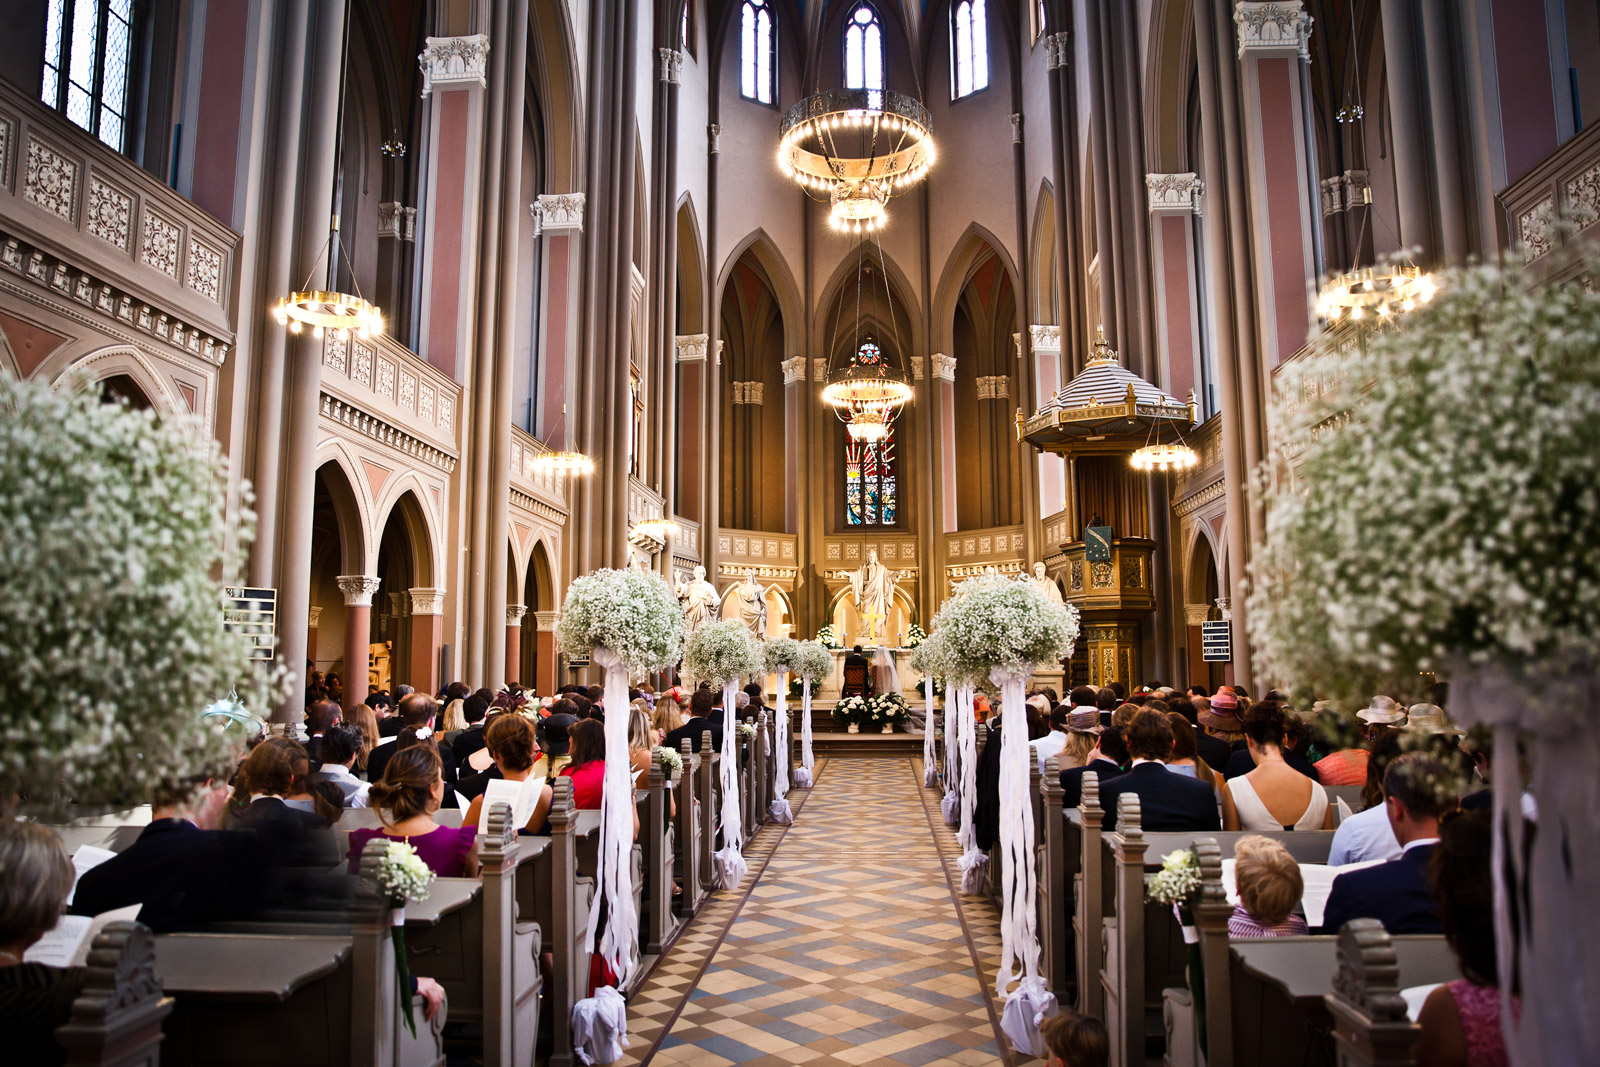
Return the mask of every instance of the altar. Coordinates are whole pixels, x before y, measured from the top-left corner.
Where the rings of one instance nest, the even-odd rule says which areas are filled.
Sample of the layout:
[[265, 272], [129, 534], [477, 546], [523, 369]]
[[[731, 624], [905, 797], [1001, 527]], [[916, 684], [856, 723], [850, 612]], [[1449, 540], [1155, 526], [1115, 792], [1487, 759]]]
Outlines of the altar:
[[[890, 648], [901, 685], [900, 694], [910, 702], [921, 700], [916, 687], [923, 677], [910, 664], [912, 649], [901, 647]], [[845, 659], [852, 653], [850, 648], [830, 649], [833, 660], [832, 670], [823, 683], [817, 698], [822, 700], [837, 701], [842, 694]], [[862, 654], [870, 662], [876, 649], [863, 646]]]

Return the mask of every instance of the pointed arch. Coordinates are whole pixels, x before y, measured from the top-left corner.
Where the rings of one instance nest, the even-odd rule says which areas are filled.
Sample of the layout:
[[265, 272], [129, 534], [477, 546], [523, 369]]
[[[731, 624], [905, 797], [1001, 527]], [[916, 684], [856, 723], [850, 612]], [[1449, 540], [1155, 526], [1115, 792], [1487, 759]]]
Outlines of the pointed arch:
[[556, 193], [580, 191], [584, 166], [583, 135], [586, 128], [579, 53], [566, 0], [530, 0], [528, 74], [532, 96], [536, 99], [543, 129], [545, 192]]
[[1036, 203], [1032, 230], [1030, 283], [1032, 290], [1027, 300], [1030, 324], [1059, 324], [1060, 287], [1056, 276], [1057, 258], [1057, 241], [1054, 192], [1051, 184], [1047, 179], [1042, 181]]
[[[812, 322], [812, 336], [816, 338], [820, 350], [831, 356], [837, 354], [826, 350], [836, 340], [832, 337], [835, 305], [855, 282], [859, 266], [864, 258], [873, 271], [887, 274], [895, 319], [898, 323], [903, 351], [897, 354], [902, 360], [927, 351], [923, 330], [922, 308], [913, 295], [918, 291], [893, 256], [884, 253], [880, 256], [878, 246], [864, 244], [841, 260], [821, 287]], [[882, 309], [863, 309], [881, 325], [888, 327], [889, 321]]]
[[970, 224], [952, 247], [934, 294], [933, 335], [929, 351], [950, 353], [953, 346], [953, 325], [956, 308], [961, 292], [972, 274], [981, 264], [986, 254], [994, 254], [1010, 280], [1013, 293], [1021, 291], [1018, 271], [1005, 246], [991, 231], [975, 222]]
[[147, 356], [131, 346], [113, 345], [85, 354], [59, 367], [50, 379], [54, 388], [64, 388], [86, 375], [92, 382], [101, 383], [114, 378], [125, 378], [138, 388], [163, 420], [190, 414], [189, 407], [177, 396]]
[[353, 459], [342, 446], [319, 449], [315, 480], [326, 493], [336, 527], [339, 555], [337, 570], [339, 574], [368, 574], [368, 547], [375, 542], [370, 523], [370, 501], [365, 498]]
[[[400, 471], [385, 483], [381, 497], [383, 504], [375, 513], [380, 517], [374, 529], [381, 532], [388, 524], [391, 517], [397, 513], [404, 524], [411, 546], [412, 583], [419, 587], [434, 587], [436, 576], [445, 573], [443, 560], [440, 556], [440, 539], [436, 534], [437, 525], [436, 517], [425, 502], [430, 496], [429, 489], [413, 471]], [[378, 546], [373, 544], [370, 562], [376, 565]]]
[[528, 554], [525, 581], [533, 583], [536, 595], [530, 600], [524, 600], [530, 611], [555, 611], [559, 605], [558, 575], [555, 562], [559, 557], [550, 544], [549, 537], [541, 532], [531, 545]]
[[701, 229], [691, 194], [686, 192], [679, 200], [676, 211], [677, 285], [675, 315], [675, 334], [695, 334], [708, 332], [706, 324], [706, 295], [704, 273], [705, 261]]
[[1148, 47], [1144, 50], [1147, 58], [1144, 133], [1146, 158], [1153, 173], [1176, 173], [1192, 169], [1186, 146], [1190, 96], [1195, 74], [1194, 38], [1192, 0], [1153, 0], [1148, 21]]
[[772, 287], [785, 321], [798, 325], [804, 322], [803, 305], [798, 285], [786, 259], [777, 250], [777, 246], [763, 228], [757, 228], [736, 244], [726, 259], [717, 279], [716, 298], [712, 310], [713, 318], [720, 316], [729, 281], [736, 265], [748, 253], [760, 265]]

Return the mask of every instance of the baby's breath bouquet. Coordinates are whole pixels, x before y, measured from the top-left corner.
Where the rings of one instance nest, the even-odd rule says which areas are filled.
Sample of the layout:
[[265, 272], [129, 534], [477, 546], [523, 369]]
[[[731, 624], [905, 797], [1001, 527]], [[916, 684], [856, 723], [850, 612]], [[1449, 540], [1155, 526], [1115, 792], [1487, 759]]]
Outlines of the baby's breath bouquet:
[[1033, 667], [1070, 657], [1079, 629], [1077, 610], [1050, 600], [1031, 582], [1019, 582], [998, 576], [986, 576], [967, 581], [960, 596], [950, 599], [938, 615], [937, 628], [942, 631], [951, 672], [981, 677], [1022, 672], [1022, 682]]
[[822, 679], [830, 675], [834, 664], [833, 655], [818, 636], [819, 641], [800, 642], [798, 661], [794, 669], [802, 681], [801, 738], [801, 765], [795, 769], [794, 781], [797, 786], [804, 788], [812, 785], [814, 763], [812, 713], [812, 698], [820, 687]]
[[204, 772], [237, 750], [242, 732], [216, 728], [236, 719], [219, 713], [202, 722], [200, 716], [224, 694], [235, 695], [228, 708], [271, 709], [282, 696], [284, 675], [251, 658], [250, 640], [224, 628], [224, 580], [239, 573], [255, 521], [247, 506], [228, 511], [228, 471], [219, 447], [199, 422], [102, 402], [88, 383], [61, 389], [0, 374], [0, 676], [6, 691], [0, 724], [0, 808], [22, 795], [34, 804], [139, 803], [160, 783]]
[[785, 674], [796, 669], [800, 659], [800, 642], [792, 638], [782, 637], [768, 640], [765, 644], [764, 652], [765, 668], [769, 674]]
[[681, 754], [667, 747], [661, 746], [655, 746], [652, 751], [653, 759], [662, 766], [664, 776], [670, 780], [675, 779], [680, 773], [682, 769], [682, 759]]
[[796, 673], [809, 680], [816, 681], [824, 678], [831, 674], [834, 664], [833, 657], [826, 646], [819, 642], [800, 642], [800, 655], [794, 669]]
[[686, 626], [680, 602], [659, 576], [650, 572], [602, 569], [574, 580], [568, 590], [556, 636], [563, 647], [575, 651], [609, 649], [632, 672], [657, 670], [675, 663], [681, 654]]
[[832, 624], [826, 624], [818, 630], [815, 641], [827, 649], [835, 649], [843, 647]]
[[415, 1037], [411, 982], [408, 963], [403, 912], [409, 902], [427, 900], [436, 873], [424, 863], [413, 846], [401, 841], [390, 841], [384, 847], [374, 873], [374, 882], [395, 913], [391, 933], [395, 954], [398, 979], [397, 986], [399, 1001], [407, 1027]]
[[705, 624], [690, 634], [684, 648], [683, 671], [697, 682], [708, 681], [719, 688], [733, 685], [742, 677], [760, 672], [764, 665], [761, 649], [741, 623], [730, 621], [718, 621]]

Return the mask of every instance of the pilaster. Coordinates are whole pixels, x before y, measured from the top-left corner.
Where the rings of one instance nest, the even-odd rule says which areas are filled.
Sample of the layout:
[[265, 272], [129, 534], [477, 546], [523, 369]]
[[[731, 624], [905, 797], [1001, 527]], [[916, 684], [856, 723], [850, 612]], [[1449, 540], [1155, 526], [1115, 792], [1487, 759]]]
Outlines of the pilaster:
[[939, 508], [943, 522], [940, 533], [949, 533], [957, 530], [955, 384], [956, 358], [943, 353], [933, 353], [931, 360], [937, 404], [939, 451]]
[[1148, 196], [1157, 329], [1159, 373], [1156, 379], [1170, 394], [1181, 399], [1194, 390], [1205, 412], [1212, 409], [1207, 390], [1210, 380], [1201, 336], [1200, 296], [1195, 245], [1198, 219], [1202, 212], [1204, 184], [1194, 173], [1146, 174]]
[[432, 588], [412, 588], [407, 591], [411, 602], [411, 622], [410, 677], [403, 680], [430, 695], [438, 691], [440, 684], [438, 654], [442, 643], [444, 617], [443, 613], [445, 594], [443, 590]]
[[374, 595], [380, 586], [379, 577], [367, 575], [342, 575], [336, 579], [344, 599], [346, 615], [345, 622], [344, 679], [346, 696], [351, 700], [364, 700], [366, 696], [371, 637], [371, 609]]

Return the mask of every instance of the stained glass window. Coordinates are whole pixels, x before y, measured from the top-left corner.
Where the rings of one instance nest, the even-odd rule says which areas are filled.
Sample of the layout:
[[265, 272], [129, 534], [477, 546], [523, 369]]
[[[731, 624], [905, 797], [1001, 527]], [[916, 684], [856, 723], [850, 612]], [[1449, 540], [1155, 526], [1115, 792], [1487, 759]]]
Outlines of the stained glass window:
[[882, 91], [884, 87], [881, 25], [874, 9], [868, 4], [862, 3], [853, 12], [848, 20], [845, 35], [845, 88]]
[[883, 441], [870, 444], [848, 440], [845, 447], [845, 484], [847, 525], [892, 525], [896, 524], [897, 508], [896, 478], [894, 468], [895, 434], [892, 425]]
[[774, 102], [774, 81], [775, 53], [772, 14], [765, 0], [745, 0], [741, 12], [741, 96], [765, 104]]
[[128, 118], [128, 103], [134, 39], [132, 0], [49, 0], [41, 97], [44, 103], [65, 113], [69, 119], [118, 151], [124, 151]]

